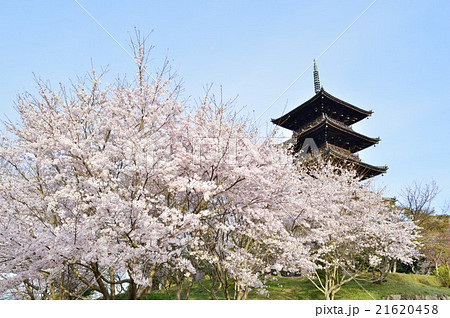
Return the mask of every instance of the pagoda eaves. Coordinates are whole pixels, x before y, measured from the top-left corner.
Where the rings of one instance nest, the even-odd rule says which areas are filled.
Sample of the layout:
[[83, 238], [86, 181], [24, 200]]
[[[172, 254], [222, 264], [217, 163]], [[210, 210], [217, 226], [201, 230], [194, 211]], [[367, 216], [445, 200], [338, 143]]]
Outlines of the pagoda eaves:
[[371, 165], [360, 160], [358, 156], [333, 149], [333, 146], [327, 145], [325, 149], [321, 149], [322, 156], [332, 161], [336, 161], [338, 165], [339, 164], [345, 164], [353, 166], [353, 169], [361, 176], [361, 180], [365, 180], [386, 172], [389, 168], [386, 166], [377, 166]]
[[321, 88], [313, 97], [288, 113], [278, 118], [270, 120], [275, 124], [287, 129], [295, 131], [300, 127], [306, 124], [317, 117], [319, 115], [323, 113], [329, 117], [337, 120], [349, 126], [371, 115], [373, 111], [368, 111], [355, 106], [333, 96]]
[[297, 141], [297, 149], [300, 149], [303, 142], [306, 138], [313, 138], [318, 147], [327, 142], [341, 148], [346, 149], [352, 153], [357, 152], [378, 143], [381, 139], [377, 138], [372, 138], [359, 133], [348, 127], [330, 118], [326, 115], [323, 115], [322, 119], [311, 126], [294, 134]]

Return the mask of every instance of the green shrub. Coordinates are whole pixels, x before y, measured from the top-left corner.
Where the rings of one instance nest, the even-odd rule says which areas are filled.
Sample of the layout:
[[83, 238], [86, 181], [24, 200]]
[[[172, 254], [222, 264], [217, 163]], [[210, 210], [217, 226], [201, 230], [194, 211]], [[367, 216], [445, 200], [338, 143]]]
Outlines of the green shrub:
[[435, 275], [441, 284], [441, 285], [445, 287], [450, 288], [450, 267], [446, 265], [443, 265], [439, 267]]

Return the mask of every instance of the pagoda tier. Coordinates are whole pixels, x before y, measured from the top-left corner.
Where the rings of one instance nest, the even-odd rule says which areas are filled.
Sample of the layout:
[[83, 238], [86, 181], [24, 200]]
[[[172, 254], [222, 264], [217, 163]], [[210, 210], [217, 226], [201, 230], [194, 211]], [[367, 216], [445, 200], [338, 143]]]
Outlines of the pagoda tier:
[[353, 124], [371, 115], [372, 111], [364, 110], [339, 99], [326, 92], [322, 87], [317, 94], [307, 101], [288, 113], [276, 119], [272, 119], [273, 123], [287, 129], [295, 131], [314, 120], [322, 114], [326, 114], [330, 118], [337, 120], [348, 126]]
[[305, 125], [303, 129], [294, 133], [293, 137], [296, 139], [296, 145], [295, 150], [300, 150], [306, 138], [312, 138], [319, 148], [327, 143], [349, 151], [350, 153], [354, 153], [378, 143], [380, 139], [378, 138], [371, 138], [356, 132], [349, 127], [337, 121], [330, 118], [324, 114], [316, 120], [309, 125]]

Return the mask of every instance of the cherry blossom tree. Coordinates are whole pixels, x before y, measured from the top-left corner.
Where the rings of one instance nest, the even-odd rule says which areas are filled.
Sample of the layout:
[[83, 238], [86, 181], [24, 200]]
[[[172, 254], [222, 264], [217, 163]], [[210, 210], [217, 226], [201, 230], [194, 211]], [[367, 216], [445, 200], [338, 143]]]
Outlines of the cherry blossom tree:
[[2, 172], [1, 196], [5, 202], [1, 236], [2, 272], [13, 274], [0, 282], [5, 289], [29, 281], [30, 291], [59, 298], [82, 297], [80, 293], [65, 286], [61, 273], [66, 272], [77, 279], [84, 289], [91, 289], [101, 294], [104, 299], [114, 299], [118, 290], [127, 287], [129, 298], [139, 298], [150, 290], [153, 278], [159, 266], [170, 263], [185, 270], [193, 270], [180, 252], [190, 241], [184, 234], [195, 230], [199, 223], [199, 215], [185, 213], [169, 200], [169, 183], [175, 179], [180, 167], [168, 154], [169, 147], [177, 147], [178, 134], [182, 132], [182, 104], [176, 100], [176, 91], [169, 89], [170, 80], [164, 79], [165, 68], [159, 73], [154, 81], [147, 81], [144, 77], [146, 70], [143, 42], [138, 44], [136, 58], [139, 72], [133, 83], [120, 82], [115, 86], [102, 87], [100, 76], [93, 70], [88, 83], [81, 83], [71, 88], [70, 93], [63, 87], [57, 93], [45, 83], [38, 81], [39, 97], [24, 95], [18, 99], [17, 106], [21, 119], [18, 125], [10, 123], [6, 126], [14, 138], [10, 139], [3, 138], [0, 156], [8, 165]]
[[191, 113], [177, 98], [177, 87], [173, 88], [167, 65], [151, 79], [147, 75], [147, 57], [143, 40], [134, 45], [138, 72], [133, 82], [119, 81], [114, 85], [102, 85], [102, 77], [93, 70], [85, 80], [70, 88], [62, 87], [58, 92], [42, 81], [38, 81], [39, 96], [24, 94], [17, 101], [20, 122], [6, 124], [11, 137], [2, 136], [0, 156], [4, 163], [1, 171], [0, 197], [3, 203], [0, 220], [0, 273], [5, 273], [0, 280], [0, 290], [4, 292], [14, 290], [23, 298], [83, 299], [93, 292], [95, 298], [112, 299], [126, 292], [129, 299], [140, 299], [151, 291], [156, 277], [161, 281], [172, 275], [181, 283], [186, 279], [192, 280], [200, 266], [213, 270], [226, 286], [231, 283], [236, 285], [235, 299], [245, 299], [250, 288], [264, 288], [260, 277], [274, 270], [300, 268], [306, 271], [313, 267], [301, 238], [291, 235], [283, 225], [296, 183], [292, 159], [285, 150], [273, 146], [268, 139], [258, 139], [257, 132], [249, 130], [244, 121], [227, 114], [226, 106], [207, 96]]
[[308, 234], [308, 244], [319, 267], [310, 278], [311, 282], [324, 294], [325, 299], [334, 299], [334, 296], [344, 284], [354, 279], [361, 273], [367, 270], [369, 266], [377, 266], [383, 258], [398, 259], [409, 264], [417, 254], [416, 250], [415, 233], [416, 227], [411, 221], [402, 221], [401, 213], [397, 210], [392, 210], [379, 193], [371, 189], [370, 183], [360, 183], [355, 171], [327, 163], [313, 165], [303, 165], [300, 169], [300, 182], [302, 190], [298, 197], [304, 203], [302, 212], [306, 215], [306, 226], [296, 226], [292, 221], [290, 226], [296, 230], [302, 235]]
[[[226, 298], [245, 299], [252, 288], [265, 289], [261, 277], [275, 270], [297, 270], [310, 271], [314, 266], [310, 260], [308, 252], [302, 243], [302, 238], [293, 235], [284, 227], [287, 211], [291, 209], [290, 205], [296, 205], [295, 195], [298, 186], [295, 167], [292, 162], [292, 158], [285, 149], [273, 146], [271, 138], [259, 138], [256, 131], [249, 130], [244, 121], [226, 110], [229, 104], [216, 101], [213, 95], [208, 95], [199, 106], [187, 119], [189, 132], [183, 140], [186, 149], [193, 149], [193, 157], [191, 161], [180, 158], [185, 164], [178, 180], [170, 186], [176, 200], [186, 206], [195, 206], [195, 211], [200, 210], [202, 227], [201, 231], [190, 233], [191, 243], [186, 254], [192, 264], [206, 272], [215, 280], [219, 281]], [[228, 293], [229, 287], [234, 284], [235, 288], [234, 297]], [[178, 297], [182, 280], [177, 279]], [[173, 155], [178, 156], [182, 151], [175, 151]], [[192, 276], [188, 289], [192, 286]]]

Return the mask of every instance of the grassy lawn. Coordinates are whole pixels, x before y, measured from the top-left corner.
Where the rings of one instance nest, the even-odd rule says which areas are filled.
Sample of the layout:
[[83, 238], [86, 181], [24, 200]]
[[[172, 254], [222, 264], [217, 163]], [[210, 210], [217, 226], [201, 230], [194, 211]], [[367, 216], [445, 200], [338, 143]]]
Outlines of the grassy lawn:
[[[380, 299], [389, 295], [396, 294], [405, 294], [416, 295], [420, 294], [437, 295], [450, 295], [450, 289], [440, 286], [438, 280], [433, 276], [393, 273], [388, 276], [386, 281], [380, 285], [376, 285], [366, 281], [370, 276], [363, 276], [359, 279], [344, 285], [336, 295], [335, 299], [357, 300], [372, 299], [371, 296], [376, 299]], [[271, 299], [318, 300], [324, 299], [322, 295], [307, 279], [299, 277], [277, 277], [277, 281], [273, 281], [269, 282], [269, 296], [259, 295], [256, 291], [252, 291], [249, 295], [249, 299]], [[189, 299], [211, 299], [210, 295], [202, 286], [209, 288], [208, 279], [200, 282], [195, 282], [190, 295]], [[168, 293], [163, 290], [153, 292], [146, 299], [170, 299]], [[170, 288], [168, 292], [173, 299], [176, 299], [175, 292], [175, 288]], [[220, 299], [224, 299], [224, 295], [221, 291], [217, 296]], [[233, 295], [233, 290], [230, 288], [230, 294]]]

